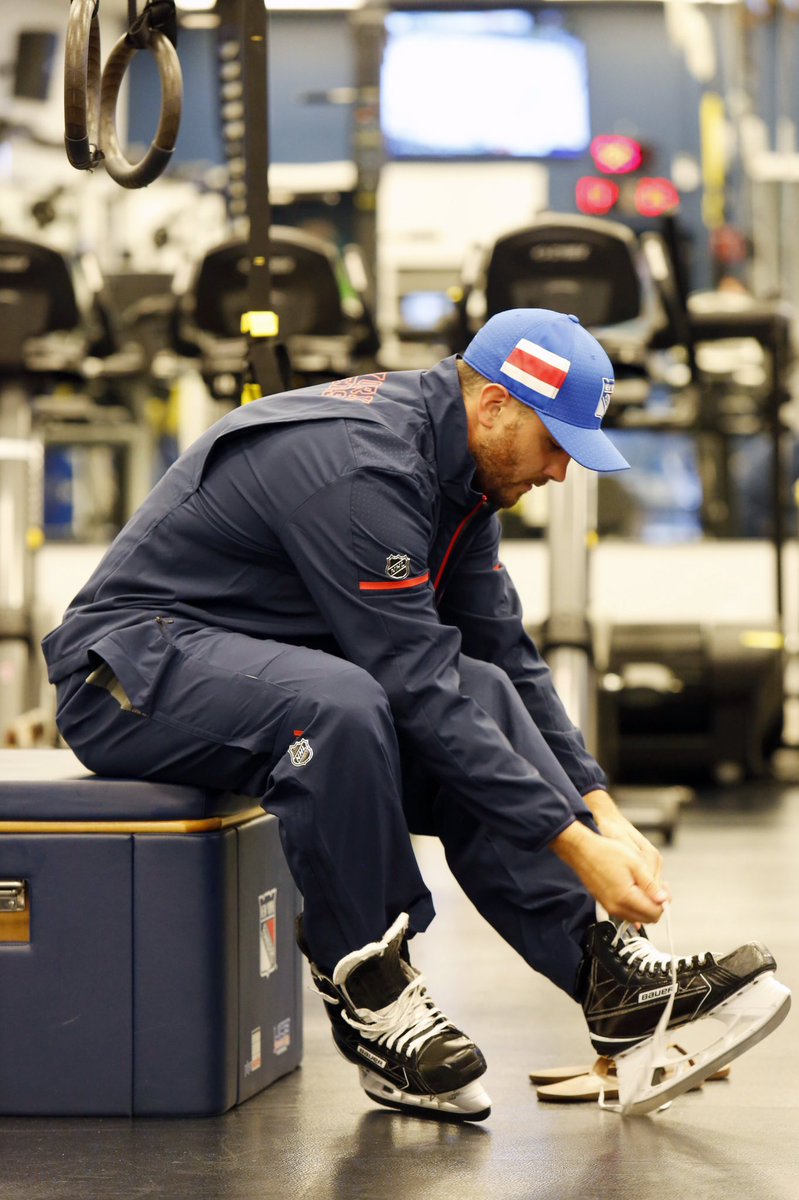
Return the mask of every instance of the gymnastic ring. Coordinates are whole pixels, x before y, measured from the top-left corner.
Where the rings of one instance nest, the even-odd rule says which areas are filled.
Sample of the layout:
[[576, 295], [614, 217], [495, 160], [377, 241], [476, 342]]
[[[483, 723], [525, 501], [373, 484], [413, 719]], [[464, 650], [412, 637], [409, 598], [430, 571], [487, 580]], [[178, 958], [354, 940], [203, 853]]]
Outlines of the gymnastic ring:
[[182, 111], [183, 83], [178, 55], [170, 40], [157, 30], [150, 30], [147, 46], [154, 54], [159, 72], [162, 93], [159, 126], [150, 148], [138, 162], [132, 164], [125, 156], [120, 146], [116, 128], [116, 105], [122, 79], [128, 66], [138, 49], [124, 35], [116, 44], [110, 54], [102, 74], [100, 100], [100, 143], [103, 148], [105, 165], [108, 174], [121, 186], [133, 189], [146, 186], [157, 178], [169, 163], [176, 144]]
[[92, 169], [103, 157], [98, 144], [101, 68], [100, 31], [98, 13], [98, 0], [71, 0], [66, 40], [64, 85], [65, 123], [65, 144], [68, 160], [73, 167], [82, 170]]

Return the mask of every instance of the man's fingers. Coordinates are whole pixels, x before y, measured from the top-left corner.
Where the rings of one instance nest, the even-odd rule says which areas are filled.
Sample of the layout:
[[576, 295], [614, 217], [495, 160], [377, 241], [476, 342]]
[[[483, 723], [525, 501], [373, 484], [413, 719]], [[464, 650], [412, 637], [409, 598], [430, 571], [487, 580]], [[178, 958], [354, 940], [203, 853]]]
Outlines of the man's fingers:
[[612, 915], [634, 922], [656, 923], [662, 915], [663, 906], [670, 898], [668, 892], [654, 879], [642, 881], [643, 886], [634, 880], [621, 897]]
[[662, 884], [662, 878], [663, 860], [662, 855], [657, 851], [654, 861], [650, 861], [649, 865], [653, 868], [654, 881], [658, 884]]
[[636, 848], [641, 855], [645, 863], [647, 870], [650, 870], [656, 882], [660, 883], [663, 866], [663, 857], [656, 847], [646, 839], [642, 837]]
[[639, 886], [655, 904], [662, 905], [668, 902], [671, 898], [668, 888], [662, 882], [658, 875], [641, 884], [637, 883], [635, 886]]

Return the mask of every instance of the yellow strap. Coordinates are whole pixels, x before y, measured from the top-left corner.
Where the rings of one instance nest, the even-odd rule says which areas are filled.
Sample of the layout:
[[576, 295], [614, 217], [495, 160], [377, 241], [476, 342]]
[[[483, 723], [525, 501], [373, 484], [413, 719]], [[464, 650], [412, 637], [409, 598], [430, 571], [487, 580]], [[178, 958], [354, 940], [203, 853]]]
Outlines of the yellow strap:
[[241, 333], [248, 333], [253, 337], [277, 337], [279, 329], [279, 319], [277, 313], [270, 311], [250, 311], [242, 314], [241, 321]]
[[725, 214], [727, 160], [726, 113], [724, 99], [716, 93], [706, 92], [700, 100], [700, 138], [703, 185], [702, 213], [704, 223], [708, 229], [716, 229], [724, 226]]
[[741, 643], [744, 647], [756, 649], [782, 649], [784, 645], [783, 635], [778, 630], [748, 630], [742, 632], [740, 636]]
[[243, 405], [262, 398], [263, 394], [259, 385], [254, 383], [245, 383], [242, 390], [241, 399], [241, 404]]

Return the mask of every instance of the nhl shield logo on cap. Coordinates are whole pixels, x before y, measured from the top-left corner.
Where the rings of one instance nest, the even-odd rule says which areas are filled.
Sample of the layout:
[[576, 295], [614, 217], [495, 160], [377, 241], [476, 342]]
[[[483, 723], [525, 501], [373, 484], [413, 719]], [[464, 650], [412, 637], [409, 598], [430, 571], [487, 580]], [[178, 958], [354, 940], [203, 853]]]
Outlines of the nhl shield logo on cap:
[[387, 557], [386, 562], [386, 573], [389, 578], [397, 580], [405, 579], [409, 577], [411, 564], [409, 555], [405, 554], [392, 554]]

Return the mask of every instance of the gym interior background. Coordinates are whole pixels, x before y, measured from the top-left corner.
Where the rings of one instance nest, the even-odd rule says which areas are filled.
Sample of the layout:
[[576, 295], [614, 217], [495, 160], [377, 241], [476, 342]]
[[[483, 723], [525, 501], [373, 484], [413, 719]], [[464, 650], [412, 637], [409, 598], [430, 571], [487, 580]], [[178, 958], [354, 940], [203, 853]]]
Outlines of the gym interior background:
[[[797, 547], [799, 215], [799, 13], [788, 0], [696, 4], [683, 0], [327, 5], [268, 4], [268, 105], [260, 154], [268, 156], [273, 296], [295, 384], [377, 370], [426, 366], [461, 348], [491, 312], [522, 304], [575, 311], [609, 349], [620, 380], [609, 421], [633, 471], [573, 487], [569, 549], [550, 570], [552, 488], [533, 493], [505, 517], [504, 556], [522, 596], [526, 623], [547, 649], [567, 697], [631, 817], [665, 845], [676, 938], [716, 946], [759, 936], [775, 951], [785, 983], [799, 982], [796, 852], [799, 848], [799, 558]], [[250, 195], [243, 154], [245, 115], [235, 22], [244, 4], [178, 5], [177, 49], [185, 88], [180, 132], [168, 169], [145, 189], [119, 188], [102, 167], [76, 172], [64, 152], [65, 0], [3, 5], [0, 80], [0, 731], [7, 779], [17, 778], [8, 756], [59, 748], [39, 646], [119, 528], [179, 452], [240, 400], [249, 351], [238, 322], [246, 304]], [[790, 1021], [770, 1044], [658, 1117], [623, 1122], [593, 1105], [556, 1106], [537, 1101], [528, 1070], [583, 1058], [589, 1048], [578, 1019], [485, 928], [453, 886], [435, 846], [420, 838], [418, 851], [441, 910], [418, 960], [436, 972], [437, 997], [487, 1050], [495, 1111], [486, 1129], [426, 1125], [367, 1109], [345, 1063], [335, 1059], [316, 999], [307, 1001], [302, 1066], [226, 1114], [204, 1118], [32, 1115], [2, 1082], [0, 1184], [6, 1197], [116, 1196], [445, 1197], [458, 1187], [477, 1197], [683, 1196], [686, 1189], [793, 1198], [799, 1057]], [[120, 140], [133, 160], [146, 150], [158, 124], [162, 93], [153, 55], [135, 56], [115, 108]], [[101, 0], [97, 13], [104, 55], [127, 30], [127, 0]], [[0, 826], [15, 818], [13, 788], [0, 799]], [[0, 924], [0, 975], [13, 962]], [[7, 1037], [13, 1037], [15, 1011], [3, 1007]]]

